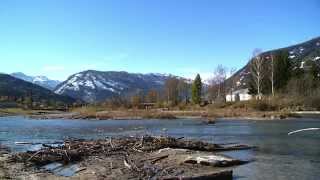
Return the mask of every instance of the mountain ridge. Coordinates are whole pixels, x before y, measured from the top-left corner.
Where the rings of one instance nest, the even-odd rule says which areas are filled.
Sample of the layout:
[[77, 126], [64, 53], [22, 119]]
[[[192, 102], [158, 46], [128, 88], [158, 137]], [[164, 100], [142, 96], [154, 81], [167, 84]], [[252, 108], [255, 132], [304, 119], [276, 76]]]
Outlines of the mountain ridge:
[[145, 92], [152, 89], [161, 90], [164, 86], [165, 80], [171, 77], [175, 77], [177, 76], [154, 73], [150, 73], [146, 74], [138, 73], [131, 73], [124, 71], [105, 71], [87, 70], [71, 75], [68, 79], [57, 86], [53, 91], [58, 94], [71, 96], [71, 97], [83, 100], [87, 102], [92, 102], [103, 101], [113, 96], [125, 95], [139, 91]]
[[52, 90], [59, 84], [61, 83], [60, 81], [56, 80], [52, 80], [45, 76], [40, 75], [38, 76], [30, 76], [25, 74], [21, 72], [13, 72], [15, 73], [11, 73], [10, 75], [16, 78], [38, 85], [47, 89]]
[[1, 101], [17, 101], [23, 104], [26, 99], [30, 99], [28, 100], [34, 102], [41, 104], [44, 102], [51, 103], [48, 101], [52, 101], [56, 103], [71, 104], [75, 102], [76, 100], [72, 98], [65, 96], [63, 96], [56, 94], [49, 90], [40, 86], [20, 79], [7, 74], [0, 74], [0, 96], [2, 97]]

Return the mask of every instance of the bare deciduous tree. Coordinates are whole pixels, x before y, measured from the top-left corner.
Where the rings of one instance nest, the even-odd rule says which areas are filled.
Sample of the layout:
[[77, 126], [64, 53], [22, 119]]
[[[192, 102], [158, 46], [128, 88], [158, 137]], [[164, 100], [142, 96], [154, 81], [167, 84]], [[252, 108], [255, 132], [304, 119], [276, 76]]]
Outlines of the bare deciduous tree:
[[179, 81], [178, 79], [174, 77], [172, 77], [168, 78], [165, 82], [165, 92], [167, 99], [167, 103], [172, 105], [176, 105], [178, 102], [178, 97], [179, 93], [178, 88]]
[[255, 49], [253, 52], [253, 58], [250, 64], [250, 70], [255, 87], [257, 91], [257, 98], [260, 99], [262, 98], [262, 94], [263, 80], [265, 75], [264, 68], [264, 60], [262, 56], [261, 57], [261, 52], [263, 52], [259, 49]]
[[220, 101], [225, 101], [226, 89], [225, 80], [226, 82], [227, 74], [227, 68], [221, 65], [219, 65], [215, 68], [213, 77], [210, 81], [210, 84], [209, 91], [211, 99], [214, 99]]
[[191, 85], [184, 81], [186, 80], [183, 79], [179, 79], [178, 87], [179, 101], [184, 102], [187, 104], [189, 100], [190, 96], [189, 98], [190, 95]]
[[272, 53], [270, 54], [271, 62], [270, 68], [272, 69], [270, 69], [271, 73], [270, 77], [271, 85], [271, 90], [273, 98], [275, 94], [274, 87], [274, 58]]
[[[231, 97], [231, 101], [233, 101], [236, 99], [233, 99], [233, 94], [236, 84], [236, 79], [234, 78], [231, 79], [230, 91]], [[232, 68], [230, 68], [229, 73], [229, 77], [233, 76], [236, 72], [238, 70], [234, 67]]]
[[154, 89], [150, 89], [152, 90], [149, 90], [146, 96], [146, 102], [149, 103], [156, 103], [158, 100], [158, 91]]

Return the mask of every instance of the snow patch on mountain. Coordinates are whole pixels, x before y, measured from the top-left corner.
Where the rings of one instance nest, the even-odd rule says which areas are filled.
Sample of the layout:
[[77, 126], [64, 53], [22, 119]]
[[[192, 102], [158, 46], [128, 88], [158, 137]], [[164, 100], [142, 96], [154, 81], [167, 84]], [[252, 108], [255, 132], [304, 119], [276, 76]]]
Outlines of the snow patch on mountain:
[[299, 49], [300, 53], [303, 53], [304, 49], [305, 48], [301, 47]]
[[290, 55], [289, 58], [292, 59], [296, 57], [295, 55]]
[[47, 77], [43, 76], [36, 76], [35, 78], [34, 76], [33, 82], [42, 82], [49, 81], [49, 79]]

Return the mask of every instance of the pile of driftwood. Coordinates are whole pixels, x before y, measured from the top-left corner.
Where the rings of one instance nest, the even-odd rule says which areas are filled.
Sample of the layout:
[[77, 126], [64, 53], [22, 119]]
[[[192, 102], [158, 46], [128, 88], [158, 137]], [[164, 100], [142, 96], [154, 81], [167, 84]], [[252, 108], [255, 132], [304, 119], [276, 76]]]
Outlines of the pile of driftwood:
[[14, 154], [11, 159], [17, 162], [30, 162], [36, 165], [42, 165], [47, 164], [53, 162], [59, 162], [68, 163], [78, 161], [85, 157], [102, 154], [107, 155], [113, 155], [114, 153], [118, 154], [127, 155], [131, 153], [138, 152], [142, 153], [154, 151], [165, 148], [174, 148], [191, 150], [211, 152], [234, 150], [239, 150], [250, 149], [253, 147], [246, 145], [237, 145], [225, 146], [217, 144], [213, 144], [201, 141], [188, 140], [184, 140], [184, 138], [160, 137], [145, 136], [140, 138], [132, 137], [116, 138], [114, 139], [110, 138], [102, 140], [81, 140], [83, 139], [65, 140], [62, 146], [54, 147], [49, 145], [43, 144], [43, 148], [37, 151], [29, 151], [21, 153]]
[[[55, 147], [43, 144], [44, 148], [37, 151], [29, 151], [12, 155], [11, 160], [13, 162], [23, 162], [30, 165], [42, 166], [54, 162], [58, 162], [66, 164], [71, 163], [78, 162], [90, 156], [105, 156], [103, 157], [113, 156], [122, 159], [123, 165], [132, 172], [136, 173], [140, 178], [144, 179], [144, 177], [152, 177], [160, 171], [158, 166], [153, 166], [151, 165], [168, 157], [166, 154], [155, 157], [148, 158], [144, 158], [144, 161], [141, 161], [141, 157], [145, 157], [149, 154], [167, 148], [211, 152], [233, 150], [238, 150], [249, 149], [253, 147], [245, 145], [230, 145], [226, 146], [222, 145], [208, 143], [200, 141], [190, 140], [185, 140], [184, 138], [160, 137], [145, 136], [143, 137], [136, 137], [110, 138], [98, 140], [81, 140], [77, 139], [69, 140], [65, 140], [61, 146]], [[161, 173], [164, 168], [162, 168]]]

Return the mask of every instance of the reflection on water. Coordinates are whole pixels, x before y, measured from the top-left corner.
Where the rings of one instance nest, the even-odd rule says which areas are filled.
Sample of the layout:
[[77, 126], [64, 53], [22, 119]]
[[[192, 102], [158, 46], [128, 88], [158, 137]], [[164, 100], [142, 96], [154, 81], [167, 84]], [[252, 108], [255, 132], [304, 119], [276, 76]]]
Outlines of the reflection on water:
[[213, 125], [207, 125], [198, 120], [113, 120], [101, 121], [79, 120], [37, 120], [27, 119], [20, 117], [5, 117], [0, 119], [0, 143], [9, 146], [16, 151], [21, 151], [31, 148], [40, 148], [34, 145], [28, 145], [18, 146], [13, 142], [50, 143], [60, 141], [66, 138], [80, 138], [89, 139], [104, 138], [107, 136], [119, 136], [148, 134], [157, 135], [168, 135], [178, 137], [182, 137], [195, 138], [217, 143], [238, 143], [254, 145], [260, 148], [257, 150], [226, 152], [225, 154], [244, 159], [255, 159], [254, 162], [236, 168], [234, 174], [236, 179], [317, 179], [320, 174], [320, 131], [309, 132], [288, 136], [287, 133], [293, 130], [312, 127], [320, 127], [320, 121], [313, 119], [304, 119], [288, 121], [239, 121], [233, 120], [219, 121]]

